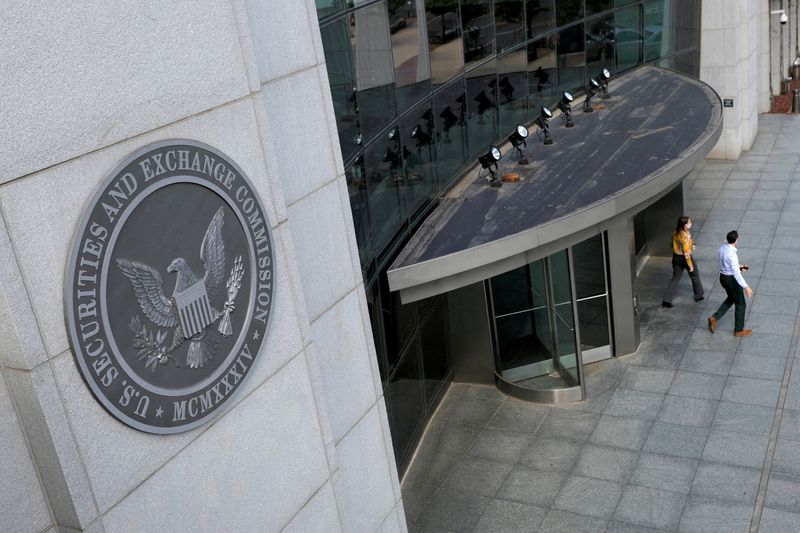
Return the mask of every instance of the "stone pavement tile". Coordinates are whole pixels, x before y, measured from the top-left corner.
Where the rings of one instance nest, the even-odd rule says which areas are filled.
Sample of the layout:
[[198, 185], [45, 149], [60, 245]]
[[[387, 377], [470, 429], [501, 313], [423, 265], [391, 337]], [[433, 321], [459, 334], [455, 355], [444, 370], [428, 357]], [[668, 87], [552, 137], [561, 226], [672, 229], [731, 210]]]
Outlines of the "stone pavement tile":
[[675, 371], [673, 370], [657, 369], [630, 365], [625, 371], [620, 388], [635, 390], [646, 392], [666, 393], [674, 377]]
[[653, 453], [697, 459], [701, 457], [709, 432], [706, 428], [693, 427], [655, 422], [645, 444], [643, 451]]
[[481, 427], [467, 424], [464, 424], [443, 419], [439, 419], [432, 424], [425, 437], [420, 449], [434, 451], [438, 453], [445, 453], [461, 455], [468, 449], [477, 438], [482, 431]]
[[456, 422], [465, 423], [482, 426], [488, 422], [499, 408], [503, 402], [499, 400], [495, 400], [479, 398], [465, 397], [458, 395], [445, 398], [444, 403], [440, 409], [439, 414], [443, 419], [450, 420]]
[[404, 481], [413, 485], [420, 484], [430, 484], [439, 487], [445, 478], [450, 474], [462, 457], [462, 455], [443, 452], [439, 450], [430, 448], [426, 445], [422, 445], [404, 477]]
[[[796, 250], [779, 249], [779, 248], [774, 247], [769, 250], [767, 257], [767, 261], [786, 262], [791, 263], [792, 261], [796, 261], [798, 255]], [[790, 223], [800, 223], [800, 222], [788, 221], [785, 222]], [[782, 219], [781, 224], [785, 223]]]
[[655, 419], [657, 415], [664, 396], [663, 394], [650, 393], [624, 389], [616, 389], [604, 412], [609, 415], [648, 419], [651, 420]]
[[622, 494], [622, 484], [577, 476], [571, 476], [567, 480], [559, 494], [558, 494], [552, 507], [556, 509], [601, 518], [609, 518], [613, 513]]
[[800, 440], [800, 410], [792, 409], [784, 409], [782, 415], [780, 424], [779, 435], [781, 438], [795, 440]]
[[628, 524], [618, 521], [612, 521], [606, 530], [606, 533], [660, 533], [660, 530], [645, 527], [636, 525]]
[[727, 380], [725, 388], [723, 392], [723, 400], [731, 402], [765, 406], [774, 408], [777, 403], [781, 382], [742, 377], [730, 376]]
[[[780, 217], [780, 211], [768, 211], [753, 209], [747, 209], [744, 214], [743, 220], [754, 222], [767, 222], [774, 223], [779, 221]], [[721, 233], [720, 244], [724, 239], [727, 231]]]
[[712, 424], [712, 429], [738, 433], [762, 436], [768, 436], [771, 430], [773, 419], [775, 412], [774, 408], [728, 402], [721, 402], [718, 407], [715, 418]]
[[743, 208], [725, 208], [717, 207], [717, 203], [715, 200], [715, 203], [708, 215], [708, 219], [715, 220], [719, 222], [727, 222], [735, 227], [741, 222], [743, 215]]
[[723, 352], [696, 350], [687, 350], [680, 364], [679, 369], [683, 371], [690, 371], [721, 375], [726, 376], [728, 375], [735, 356], [735, 352]]
[[673, 530], [677, 528], [686, 502], [687, 496], [683, 494], [638, 486], [626, 485], [624, 489], [623, 495], [614, 513], [614, 519], [633, 524], [665, 530]]
[[736, 376], [780, 381], [783, 377], [787, 359], [786, 355], [777, 355], [773, 356], [759, 355], [752, 355], [744, 353], [739, 353], [735, 358], [730, 373], [731, 375]]
[[[738, 345], [739, 338], [733, 336], [733, 310], [731, 309], [720, 321], [720, 323], [715, 334], [711, 334], [707, 327], [707, 323], [701, 328], [695, 329], [689, 342], [688, 351], [701, 351], [734, 352]], [[706, 317], [711, 316], [714, 312], [725, 299], [724, 292], [720, 287], [720, 294], [717, 298], [714, 293], [707, 298], [709, 306]], [[727, 327], [727, 322], [730, 322], [730, 333], [726, 332]], [[714, 291], [717, 291], [716, 286]]]
[[[760, 182], [757, 180], [733, 180], [727, 181], [723, 184], [724, 189], [733, 190], [741, 190], [754, 191], [757, 187]], [[697, 186], [708, 180], [700, 180], [696, 186]]]
[[[769, 181], [765, 180], [763, 181], [759, 181], [756, 187], [755, 191], [764, 190], [779, 190], [784, 191], [784, 194], [788, 191], [791, 181], [774, 181], [776, 180]], [[783, 198], [790, 201], [793, 199], [785, 194], [784, 195]]]
[[779, 296], [768, 294], [755, 294], [754, 301], [752, 309], [754, 313], [762, 312], [776, 314], [786, 314], [796, 316], [798, 308], [798, 298], [786, 296]]
[[717, 400], [721, 398], [726, 378], [723, 376], [708, 374], [682, 371], [678, 371], [675, 376], [669, 390], [669, 394], [675, 396], [683, 396], [702, 399]]
[[511, 430], [519, 432], [535, 432], [547, 415], [549, 411], [546, 407], [525, 402], [513, 400], [509, 400], [497, 409], [490, 421], [486, 424], [491, 427]]
[[742, 169], [742, 166], [749, 164], [745, 162], [737, 162], [728, 176], [728, 180], [732, 181], [743, 180], [756, 181], [760, 180], [761, 171], [760, 170], [761, 164], [757, 163], [757, 169], [746, 170]]
[[761, 474], [761, 470], [736, 466], [700, 461], [690, 492], [691, 496], [704, 496], [734, 502], [753, 505], [756, 499], [758, 486]]
[[797, 533], [800, 522], [800, 514], [786, 512], [765, 507], [763, 510], [759, 527], [759, 533]]
[[[718, 198], [723, 199], [745, 199], [756, 198], [756, 194], [752, 190], [744, 189], [738, 189], [726, 187], [718, 193]], [[746, 203], [742, 204], [736, 204], [746, 208]], [[706, 197], [711, 197], [708, 192]], [[763, 198], [766, 199], [776, 199], [774, 198]], [[703, 197], [701, 193], [700, 197]]]
[[772, 279], [793, 280], [797, 275], [797, 269], [796, 265], [789, 263], [773, 261], [768, 260], [764, 266], [762, 273], [762, 277], [766, 279]]
[[749, 533], [751, 519], [753, 512], [753, 505], [718, 500], [706, 497], [690, 496], [687, 503], [677, 531], [684, 533], [708, 533], [712, 532], [739, 533]]
[[467, 452], [469, 456], [479, 457], [491, 460], [515, 464], [530, 444], [533, 438], [532, 434], [528, 433], [520, 433], [488, 427], [487, 426]]
[[419, 518], [432, 499], [439, 487], [435, 485], [427, 484], [415, 484], [404, 483], [402, 489], [403, 505], [407, 521], [412, 522], [416, 522]]
[[550, 507], [569, 475], [567, 472], [543, 471], [517, 466], [510, 474], [497, 493], [495, 497], [507, 500], [514, 501], [530, 505], [536, 505], [546, 507]]
[[791, 409], [800, 409], [800, 381], [796, 382], [793, 381], [795, 377], [800, 375], [794, 371], [794, 366], [793, 368], [792, 377], [788, 389], [785, 402], [784, 404], [784, 408]]
[[568, 410], [579, 411], [593, 413], [602, 413], [611, 397], [614, 391], [613, 390], [609, 390], [580, 402], [573, 404], [561, 406], [563, 409]]
[[[760, 334], [774, 334], [787, 336], [791, 336], [796, 318], [790, 315], [757, 313], [759, 314], [750, 315], [747, 326]], [[768, 281], [762, 278], [759, 283], [759, 292], [763, 292], [762, 285]], [[797, 266], [792, 266], [795, 270]]]
[[711, 430], [702, 456], [702, 460], [760, 469], [763, 466], [768, 444], [768, 436], [751, 435], [715, 430]]
[[563, 439], [572, 440], [578, 442], [584, 442], [595, 428], [601, 415], [595, 413], [576, 411], [558, 408], [551, 408], [550, 412], [537, 431], [537, 437]]
[[[651, 348], [640, 347], [636, 353], [626, 357], [626, 362], [633, 365], [671, 370], [677, 369], [682, 359], [687, 348], [687, 345], [677, 346], [669, 346], [657, 345]], [[678, 303], [677, 297], [674, 302]]]
[[[800, 480], [792, 476], [773, 472], [770, 476], [766, 491], [765, 506], [775, 509], [796, 513], [800, 513]], [[800, 522], [797, 523], [800, 527]]]
[[800, 478], [800, 441], [789, 440], [779, 436], [777, 442], [772, 464], [772, 472], [789, 474]]
[[[741, 338], [738, 349], [738, 353], [744, 353], [752, 355], [760, 355], [775, 356], [788, 354], [791, 338], [791, 333], [782, 335], [761, 333], [754, 331], [753, 335]], [[781, 298], [776, 296], [762, 294], [760, 298]], [[751, 315], [761, 314], [753, 309]], [[746, 327], [751, 326], [746, 323]]]
[[581, 451], [577, 464], [574, 470], [574, 474], [582, 476], [621, 482], [626, 482], [637, 463], [639, 456], [637, 452], [623, 449], [587, 444]]
[[[800, 297], [800, 284], [787, 284], [785, 280], [763, 279], [759, 283], [758, 290], [760, 294], [772, 294], [782, 296]], [[776, 333], [791, 333], [791, 329], [784, 331], [779, 331]], [[771, 331], [765, 331], [765, 333], [771, 333]]]
[[445, 482], [445, 486], [464, 492], [471, 492], [485, 496], [493, 496], [501, 486], [507, 476], [513, 469], [513, 465], [479, 458], [465, 457], [455, 466], [452, 472]]
[[540, 531], [550, 533], [601, 533], [605, 531], [606, 525], [606, 521], [573, 513], [552, 509], [547, 514], [544, 520], [540, 526]]
[[639, 451], [646, 441], [652, 422], [647, 420], [603, 415], [597, 425], [589, 440], [591, 444], [612, 446]]
[[466, 398], [468, 397], [480, 399], [499, 400], [505, 400], [507, 396], [493, 385], [485, 385], [465, 383], [452, 383], [451, 387], [447, 391], [448, 397], [461, 397]]
[[474, 530], [475, 532], [498, 533], [528, 533], [537, 529], [547, 513], [547, 509], [501, 500], [495, 499], [490, 501]]
[[576, 442], [560, 439], [550, 439], [537, 437], [523, 454], [520, 463], [534, 469], [546, 470], [571, 471], [577, 461], [582, 445]]
[[714, 400], [708, 400], [667, 395], [663, 403], [657, 419], [658, 421], [667, 423], [701, 427], [709, 427], [714, 418], [718, 402]]
[[688, 494], [699, 462], [693, 459], [656, 454], [642, 453], [629, 481], [630, 484]]
[[438, 528], [450, 531], [467, 531], [471, 529], [477, 524], [480, 517], [488, 506], [490, 498], [473, 493], [468, 493], [447, 487], [443, 487], [436, 493], [431, 502], [418, 520], [418, 524], [424, 531], [428, 528]]

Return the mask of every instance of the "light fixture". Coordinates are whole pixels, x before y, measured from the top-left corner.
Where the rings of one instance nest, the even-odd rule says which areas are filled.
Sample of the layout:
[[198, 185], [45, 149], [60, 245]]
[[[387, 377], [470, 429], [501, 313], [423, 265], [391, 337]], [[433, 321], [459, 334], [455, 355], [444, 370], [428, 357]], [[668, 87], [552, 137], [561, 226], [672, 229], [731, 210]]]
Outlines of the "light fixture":
[[554, 143], [549, 133], [549, 121], [553, 116], [551, 111], [545, 107], [541, 107], [540, 115], [536, 118], [534, 122], [539, 128], [538, 133], [540, 137], [543, 137], [543, 145], [550, 145]]
[[514, 148], [519, 165], [527, 165], [529, 162], [523, 152], [523, 147], [526, 147], [526, 139], [529, 133], [527, 128], [523, 125], [518, 124], [516, 127], [514, 132], [507, 138]]
[[410, 134], [410, 138], [415, 139], [417, 149], [419, 148], [430, 145], [431, 140], [431, 136], [418, 124], [413, 129]]
[[608, 82], [611, 78], [611, 74], [605, 67], [601, 72], [596, 78], [600, 85], [602, 93], [602, 98], [606, 99], [610, 97], [608, 91]]
[[587, 113], [595, 111], [590, 102], [592, 97], [594, 97], [600, 88], [600, 84], [592, 77], [586, 89], [586, 96], [584, 101], [583, 112]]
[[774, 14], [772, 15], [778, 14], [780, 15], [779, 20], [782, 25], [784, 25], [788, 23], [788, 16], [785, 11], [786, 10], [780, 9], [778, 10], [774, 10], [770, 11], [770, 14]]
[[[483, 155], [478, 158], [478, 160], [481, 166], [478, 171], [479, 177], [487, 179], [489, 183], [492, 187], [498, 187], [502, 185], [497, 176], [498, 162], [502, 156], [501, 152], [497, 146], [490, 146], [489, 150]], [[488, 170], [488, 173], [484, 174], [483, 169]]]
[[562, 93], [562, 97], [557, 105], [558, 109], [562, 112], [561, 118], [564, 123], [565, 121], [565, 127], [570, 128], [576, 126], [572, 120], [571, 103], [575, 99], [570, 93], [566, 91]]

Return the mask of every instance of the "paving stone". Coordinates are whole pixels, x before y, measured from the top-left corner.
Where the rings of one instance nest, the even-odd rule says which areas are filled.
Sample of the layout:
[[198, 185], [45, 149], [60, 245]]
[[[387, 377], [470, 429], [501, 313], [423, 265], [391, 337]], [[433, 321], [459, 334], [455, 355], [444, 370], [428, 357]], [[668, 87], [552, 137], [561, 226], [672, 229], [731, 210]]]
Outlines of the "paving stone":
[[503, 401], [478, 398], [461, 398], [457, 396], [445, 398], [445, 403], [440, 410], [440, 416], [445, 419], [457, 422], [465, 423], [482, 426], [490, 420], [501, 405]]
[[692, 496], [702, 496], [751, 505], [755, 503], [761, 471], [757, 469], [700, 461], [690, 492]]
[[535, 432], [538, 428], [549, 412], [546, 407], [534, 405], [529, 403], [515, 402], [508, 401], [498, 408], [487, 424], [492, 427], [511, 430], [519, 432]]
[[509, 475], [496, 495], [497, 498], [546, 507], [550, 507], [569, 476], [568, 472], [545, 471], [535, 470], [517, 466]]
[[772, 468], [772, 473], [784, 473], [800, 477], [800, 441], [789, 440], [779, 436], [776, 443], [775, 452], [773, 457]]
[[688, 349], [680, 364], [679, 369], [683, 371], [692, 371], [726, 376], [729, 374], [735, 355], [733, 352], [696, 351]]
[[555, 408], [551, 408], [551, 411], [541, 424], [537, 433], [537, 437], [574, 440], [582, 442], [585, 441], [595, 428], [601, 415], [594, 413], [577, 411]]
[[735, 357], [730, 374], [736, 376], [762, 379], [780, 381], [783, 377], [787, 359], [785, 355], [770, 356], [762, 355], [751, 355], [744, 353], [740, 353]]
[[473, 445], [469, 448], [468, 455], [508, 463], [516, 463], [530, 444], [532, 440], [532, 434], [515, 432], [491, 428], [485, 428]]
[[420, 448], [429, 451], [460, 455], [466, 452], [466, 451], [478, 437], [482, 430], [479, 426], [469, 425], [442, 419], [435, 422], [426, 434]]
[[776, 406], [778, 397], [780, 390], [780, 382], [741, 377], [730, 376], [727, 381], [723, 394], [723, 400], [731, 402], [765, 406], [774, 408]]
[[678, 526], [687, 497], [683, 494], [650, 488], [629, 485], [624, 488], [623, 495], [614, 513], [614, 519], [633, 524], [665, 530], [674, 530]]
[[784, 409], [781, 418], [779, 432], [780, 438], [795, 440], [800, 440], [800, 410], [790, 409]]
[[675, 376], [669, 390], [669, 395], [682, 396], [704, 399], [717, 400], [721, 397], [726, 378], [722, 376], [700, 373], [682, 371], [678, 371]]
[[577, 532], [586, 533], [601, 533], [605, 531], [606, 525], [606, 521], [573, 513], [552, 509], [547, 514], [540, 527], [540, 531], [551, 533], [573, 533]]
[[666, 393], [675, 374], [674, 370], [657, 369], [635, 366], [630, 366], [626, 369], [620, 388], [635, 390], [646, 392]]
[[574, 471], [576, 475], [621, 482], [626, 482], [637, 463], [639, 456], [638, 452], [622, 449], [588, 444], [582, 449]]
[[622, 494], [622, 484], [578, 476], [570, 476], [555, 500], [552, 508], [599, 518], [609, 518], [613, 513]]
[[575, 465], [583, 444], [577, 442], [560, 439], [550, 439], [537, 437], [523, 454], [520, 463], [534, 469], [547, 470], [570, 471]]
[[749, 533], [751, 517], [753, 512], [752, 505], [716, 500], [712, 498], [690, 496], [680, 522], [678, 531], [688, 533], [705, 533], [714, 532], [737, 533]]
[[759, 527], [759, 533], [796, 533], [798, 530], [798, 523], [800, 523], [800, 514], [786, 512], [765, 507], [763, 510]]
[[478, 458], [466, 457], [457, 463], [444, 485], [463, 492], [472, 492], [485, 496], [493, 496], [501, 486], [507, 476], [511, 471], [514, 465]]
[[402, 489], [403, 505], [407, 521], [412, 522], [416, 522], [431, 501], [439, 486], [425, 483], [416, 484], [404, 483]]
[[649, 528], [643, 526], [633, 525], [618, 521], [612, 521], [606, 530], [606, 533], [660, 533], [660, 530]]
[[597, 425], [589, 440], [590, 443], [598, 445], [613, 446], [634, 450], [640, 450], [646, 441], [652, 422], [647, 420], [608, 416], [610, 415], [603, 415]]
[[765, 500], [765, 506], [775, 509], [796, 513], [800, 513], [800, 480], [790, 475], [775, 473], [771, 473], [768, 483]]
[[727, 402], [721, 402], [718, 407], [714, 421], [711, 429], [762, 436], [768, 436], [771, 430], [773, 419], [775, 412], [773, 408], [767, 407]]
[[[758, 313], [765, 312], [763, 313], [781, 314], [796, 315], [798, 307], [798, 299], [793, 297], [786, 296], [766, 295], [754, 295], [753, 312]], [[798, 253], [796, 249], [794, 253]]]
[[404, 481], [413, 484], [431, 484], [438, 487], [443, 481], [450, 474], [462, 457], [462, 454], [454, 454], [442, 452], [439, 450], [430, 448], [423, 446], [417, 453], [404, 478]]
[[476, 532], [499, 533], [526, 532], [535, 531], [547, 513], [547, 509], [501, 500], [495, 499], [489, 502], [474, 531]]
[[449, 531], [467, 531], [474, 527], [490, 502], [490, 498], [473, 493], [468, 493], [447, 487], [443, 487], [436, 493], [431, 502], [423, 513], [418, 522], [423, 528], [437, 528]]
[[642, 451], [697, 459], [701, 457], [709, 432], [706, 428], [669, 424], [655, 421]]
[[656, 454], [642, 453], [629, 481], [630, 484], [688, 494], [699, 462], [693, 459]]
[[702, 399], [668, 395], [666, 396], [657, 419], [658, 421], [667, 423], [701, 427], [709, 427], [714, 418], [718, 402], [714, 400], [706, 400]]
[[703, 461], [710, 461], [760, 469], [763, 466], [768, 444], [768, 436], [749, 435], [724, 431], [712, 430], [709, 435], [702, 457]]
[[651, 420], [655, 419], [657, 415], [664, 397], [663, 394], [650, 393], [623, 389], [616, 389], [606, 407], [604, 413], [613, 416], [640, 418]]

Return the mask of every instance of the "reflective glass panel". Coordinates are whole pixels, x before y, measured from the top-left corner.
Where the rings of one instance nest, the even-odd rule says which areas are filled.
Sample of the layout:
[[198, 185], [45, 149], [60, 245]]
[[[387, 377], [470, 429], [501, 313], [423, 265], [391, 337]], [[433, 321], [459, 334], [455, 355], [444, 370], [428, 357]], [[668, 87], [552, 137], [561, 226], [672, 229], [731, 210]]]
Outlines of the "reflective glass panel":
[[555, 0], [526, 0], [526, 14], [528, 37], [530, 39], [549, 31], [555, 27]]
[[434, 127], [434, 121], [432, 109], [430, 104], [417, 109], [402, 119], [400, 123], [400, 134], [406, 174], [405, 185], [406, 209], [409, 216], [413, 216], [419, 209], [436, 195], [437, 190], [435, 162]]
[[345, 4], [343, 0], [315, 0], [318, 19], [321, 20], [326, 17], [333, 15], [344, 10]]
[[374, 244], [376, 252], [383, 249], [399, 228], [403, 218], [401, 209], [403, 204], [403, 180], [402, 161], [400, 157], [400, 143], [397, 137], [390, 138], [388, 133], [379, 139], [364, 152], [365, 170], [369, 209]]
[[357, 140], [359, 136], [356, 103], [355, 80], [354, 78], [349, 35], [346, 17], [323, 25], [320, 29], [323, 45], [334, 111], [343, 159], [346, 161], [352, 157], [359, 148]]
[[405, 347], [415, 336], [417, 324], [417, 318], [414, 304], [403, 305], [400, 300], [399, 293], [389, 291], [385, 273], [379, 279], [382, 319], [384, 326], [387, 359], [390, 373], [397, 364], [401, 353], [405, 352]]
[[647, 62], [669, 55], [672, 51], [672, 39], [670, 30], [672, 23], [672, 0], [649, 0], [645, 5], [644, 42], [644, 60]]
[[494, 53], [494, 27], [491, 10], [491, 0], [461, 0], [462, 34], [464, 53], [464, 62], [467, 67]]
[[353, 50], [356, 79], [357, 96], [361, 133], [367, 138], [395, 117], [394, 82], [394, 73], [387, 11], [385, 2], [379, 2], [351, 13], [351, 38]]
[[388, 387], [388, 407], [392, 437], [396, 458], [400, 462], [405, 457], [414, 441], [418, 426], [422, 421], [424, 414], [424, 406], [422, 382], [422, 378], [419, 366], [419, 347], [415, 341], [409, 348], [400, 365], [390, 379]]
[[576, 298], [581, 299], [606, 293], [605, 263], [603, 253], [603, 242], [601, 234], [573, 245], [573, 252]]
[[584, 24], [578, 24], [562, 30], [558, 34], [557, 56], [558, 66], [558, 84], [557, 95], [565, 91], [576, 93], [585, 89], [584, 74], [585, 65], [584, 34]]
[[466, 77], [468, 120], [468, 130], [469, 152], [470, 157], [474, 157], [488, 148], [497, 138], [497, 105], [496, 96], [497, 92], [496, 61], [493, 60], [469, 72]]
[[589, 78], [597, 77], [601, 72], [603, 68], [607, 68], [613, 73], [615, 69], [614, 54], [614, 37], [613, 14], [603, 16], [591, 19], [586, 22], [586, 46], [587, 83]]
[[363, 157], [358, 157], [354, 163], [347, 169], [346, 176], [350, 203], [362, 271], [366, 271], [368, 262], [372, 259], [372, 253], [371, 232], [365, 171]]
[[642, 63], [642, 36], [641, 32], [642, 12], [641, 7], [637, 5], [631, 7], [620, 9], [615, 12], [615, 33], [617, 72], [621, 72], [631, 68]]
[[421, 336], [422, 356], [424, 375], [424, 385], [427, 404], [431, 407], [434, 398], [449, 370], [447, 339], [447, 317], [445, 301], [441, 298], [431, 314], [422, 326]]
[[495, 0], [495, 24], [496, 46], [498, 55], [503, 51], [512, 48], [525, 40], [524, 7], [523, 0]]
[[401, 1], [395, 0], [389, 2], [389, 23], [395, 72], [395, 93], [398, 109], [401, 113], [406, 108], [420, 100], [424, 95], [430, 91], [430, 70], [427, 38], [424, 26], [420, 27], [420, 23], [424, 24], [425, 14], [423, 0], [415, 0]]
[[556, 26], [563, 26], [584, 17], [583, 4], [583, 0], [556, 0]]
[[466, 95], [460, 80], [445, 89], [434, 97], [434, 118], [436, 126], [436, 148], [438, 173], [443, 181], [440, 185], [443, 190], [447, 185], [444, 181], [456, 178], [455, 173], [466, 161]]
[[434, 86], [445, 83], [463, 70], [463, 53], [461, 35], [461, 26], [459, 14], [458, 3], [452, 0], [425, 0], [426, 18], [426, 27], [429, 46], [431, 79]]
[[572, 378], [573, 383], [579, 383], [579, 374], [577, 364], [577, 354], [571, 288], [569, 264], [567, 250], [549, 256], [550, 292], [552, 303], [552, 321], [555, 337], [556, 357], [557, 365]]
[[526, 86], [527, 82], [526, 67], [527, 47], [523, 47], [505, 55], [498, 60], [498, 81], [496, 98], [499, 104], [500, 136], [506, 136], [513, 132], [516, 124], [523, 124], [527, 121], [526, 110]]
[[679, 52], [696, 46], [696, 35], [698, 24], [698, 0], [674, 0], [674, 15], [675, 19], [674, 23], [675, 33], [675, 51]]
[[673, 58], [672, 65], [675, 70], [694, 77], [698, 77], [698, 55], [696, 50], [692, 50], [681, 54], [676, 54]]
[[555, 101], [556, 71], [555, 37], [546, 37], [535, 41], [527, 46], [528, 109], [528, 119], [532, 120], [539, 116], [541, 106], [552, 107]]
[[613, 0], [586, 0], [586, 16], [589, 16], [607, 11], [613, 8]]

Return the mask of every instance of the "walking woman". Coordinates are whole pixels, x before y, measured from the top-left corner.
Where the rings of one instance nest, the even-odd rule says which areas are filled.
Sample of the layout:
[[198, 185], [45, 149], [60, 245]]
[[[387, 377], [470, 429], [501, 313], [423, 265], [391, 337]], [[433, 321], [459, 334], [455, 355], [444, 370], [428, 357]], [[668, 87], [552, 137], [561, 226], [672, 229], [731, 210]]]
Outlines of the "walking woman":
[[688, 216], [680, 216], [677, 221], [676, 228], [672, 235], [672, 244], [673, 254], [672, 258], [673, 274], [662, 301], [662, 307], [673, 307], [672, 300], [684, 269], [688, 271], [692, 284], [695, 301], [700, 301], [704, 299], [704, 292], [696, 263], [692, 256], [694, 245], [690, 232], [692, 221]]

